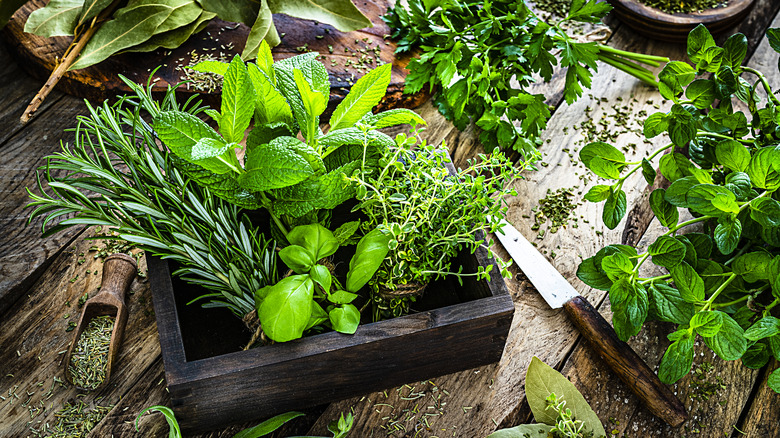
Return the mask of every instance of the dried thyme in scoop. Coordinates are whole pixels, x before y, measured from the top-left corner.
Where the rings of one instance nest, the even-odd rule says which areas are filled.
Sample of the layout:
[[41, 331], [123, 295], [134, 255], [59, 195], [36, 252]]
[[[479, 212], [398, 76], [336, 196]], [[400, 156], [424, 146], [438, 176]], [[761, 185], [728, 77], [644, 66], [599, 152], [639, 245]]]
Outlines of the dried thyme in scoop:
[[112, 316], [105, 315], [96, 317], [91, 320], [80, 336], [71, 358], [69, 369], [73, 384], [84, 389], [95, 389], [105, 380], [110, 342], [115, 320]]

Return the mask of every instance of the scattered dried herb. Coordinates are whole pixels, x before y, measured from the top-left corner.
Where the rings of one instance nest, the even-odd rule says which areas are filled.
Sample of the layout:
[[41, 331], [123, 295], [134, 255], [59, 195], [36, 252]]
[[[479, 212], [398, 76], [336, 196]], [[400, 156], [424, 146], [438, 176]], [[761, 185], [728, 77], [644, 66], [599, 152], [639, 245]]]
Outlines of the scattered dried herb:
[[83, 438], [103, 419], [114, 406], [113, 405], [103, 406], [96, 405], [91, 408], [80, 399], [73, 403], [65, 402], [63, 407], [53, 415], [59, 421], [51, 428], [47, 422], [39, 429], [29, 428], [33, 436], [40, 437], [44, 436], [48, 438]]
[[659, 9], [664, 12], [671, 14], [678, 14], [696, 12], [700, 12], [708, 9], [712, 9], [726, 6], [729, 0], [640, 0], [640, 2], [652, 7]]
[[104, 315], [92, 318], [80, 336], [74, 349], [69, 367], [73, 384], [83, 389], [93, 389], [100, 385], [105, 379], [111, 335], [113, 330], [115, 320], [113, 316]]
[[[539, 200], [539, 204], [532, 209], [534, 216], [534, 224], [531, 229], [538, 232], [537, 238], [542, 239], [546, 231], [540, 229], [548, 220], [552, 223], [548, 230], [551, 233], [556, 233], [560, 227], [565, 227], [569, 224], [569, 219], [573, 217], [572, 213], [579, 204], [572, 201], [574, 196], [573, 189], [569, 188], [561, 188], [555, 191], [548, 189], [545, 197]], [[578, 219], [574, 217], [575, 223]]]

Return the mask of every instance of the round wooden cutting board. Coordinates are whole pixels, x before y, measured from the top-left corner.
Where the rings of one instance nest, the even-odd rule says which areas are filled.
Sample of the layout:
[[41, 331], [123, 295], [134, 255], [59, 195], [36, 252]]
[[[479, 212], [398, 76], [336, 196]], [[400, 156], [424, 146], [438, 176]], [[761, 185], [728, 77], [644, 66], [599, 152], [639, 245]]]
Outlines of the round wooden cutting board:
[[[362, 0], [357, 6], [373, 23], [374, 27], [347, 33], [340, 32], [328, 25], [278, 14], [273, 18], [281, 38], [281, 44], [272, 49], [274, 59], [278, 60], [311, 51], [321, 53], [319, 59], [326, 67], [330, 75], [331, 89], [329, 109], [334, 108], [346, 95], [354, 82], [377, 65], [376, 56], [384, 63], [393, 63], [391, 81], [386, 96], [380, 104], [380, 109], [399, 107], [415, 108], [429, 97], [424, 93], [403, 95], [404, 80], [408, 72], [405, 68], [411, 59], [410, 55], [395, 57], [396, 44], [388, 38], [391, 31], [381, 18], [388, 8], [387, 0]], [[160, 65], [153, 78], [153, 90], [161, 92], [185, 79], [184, 68], [197, 59], [207, 55], [228, 61], [242, 52], [249, 30], [247, 26], [215, 19], [211, 21], [203, 31], [194, 35], [180, 47], [172, 50], [162, 49], [145, 53], [125, 53], [113, 56], [100, 63], [84, 69], [67, 72], [54, 89], [85, 98], [102, 100], [131, 91], [119, 78], [120, 73], [138, 83], [146, 83], [152, 71]], [[45, 0], [31, 0], [15, 13], [2, 32], [11, 51], [19, 60], [22, 67], [35, 77], [45, 81], [72, 40], [72, 36], [45, 38], [24, 32], [24, 24], [30, 13], [46, 4]], [[220, 90], [202, 91], [180, 87], [178, 94], [200, 94], [205, 102], [213, 106], [218, 102]]]

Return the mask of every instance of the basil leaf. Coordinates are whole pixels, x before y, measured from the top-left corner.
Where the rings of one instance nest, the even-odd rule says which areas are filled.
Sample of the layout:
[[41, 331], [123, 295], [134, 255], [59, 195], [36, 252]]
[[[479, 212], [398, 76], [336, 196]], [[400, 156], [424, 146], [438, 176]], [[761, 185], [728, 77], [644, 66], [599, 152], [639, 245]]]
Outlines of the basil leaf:
[[315, 262], [331, 255], [335, 253], [339, 246], [337, 241], [331, 231], [319, 224], [311, 224], [296, 227], [287, 234], [287, 240], [293, 245], [298, 245], [308, 250], [313, 256]]
[[281, 249], [278, 255], [287, 266], [289, 268], [298, 274], [304, 274], [309, 273], [316, 261], [310, 250], [301, 246], [293, 244]]
[[355, 333], [360, 322], [360, 312], [353, 304], [346, 304], [345, 305], [331, 309], [328, 314], [329, 315], [329, 319], [334, 330], [341, 333], [349, 334], [353, 334]]
[[[284, 342], [300, 338], [310, 319], [312, 312], [312, 305], [314, 284], [308, 275], [294, 275], [282, 279], [276, 285], [263, 287], [257, 294], [264, 295], [257, 309], [259, 319], [264, 332], [270, 339], [279, 342]], [[267, 292], [260, 292], [266, 288]]]
[[[330, 272], [326, 266], [320, 264], [316, 264], [310, 269], [309, 274], [313, 281], [320, 286], [325, 293], [330, 296], [330, 290], [332, 283], [332, 277]], [[331, 300], [332, 303], [336, 301]], [[335, 292], [338, 293], [339, 291]]]
[[692, 101], [693, 105], [697, 108], [702, 109], [709, 108], [716, 99], [715, 91], [716, 87], [714, 81], [705, 79], [699, 79], [692, 82], [687, 88], [685, 94], [688, 99]]
[[357, 292], [371, 279], [376, 271], [381, 265], [389, 250], [390, 235], [383, 233], [378, 229], [374, 229], [360, 239], [357, 245], [355, 253], [350, 261], [346, 282], [346, 290], [352, 292]]
[[652, 257], [652, 262], [657, 265], [670, 269], [682, 262], [686, 253], [686, 249], [684, 245], [673, 237], [665, 236], [660, 236], [655, 242], [648, 247], [648, 251]]
[[332, 294], [328, 294], [328, 300], [335, 304], [350, 304], [353, 300], [359, 296], [357, 294], [348, 292], [343, 290], [336, 290]]
[[702, 279], [694, 269], [687, 262], [683, 262], [670, 269], [670, 271], [676, 287], [679, 291], [681, 296], [686, 302], [692, 303], [701, 302], [704, 298], [705, 292], [704, 283]]
[[665, 353], [659, 365], [658, 377], [664, 384], [673, 384], [691, 371], [692, 364], [694, 353], [693, 349], [694, 345], [694, 340], [692, 336], [688, 335], [679, 339], [671, 344]]

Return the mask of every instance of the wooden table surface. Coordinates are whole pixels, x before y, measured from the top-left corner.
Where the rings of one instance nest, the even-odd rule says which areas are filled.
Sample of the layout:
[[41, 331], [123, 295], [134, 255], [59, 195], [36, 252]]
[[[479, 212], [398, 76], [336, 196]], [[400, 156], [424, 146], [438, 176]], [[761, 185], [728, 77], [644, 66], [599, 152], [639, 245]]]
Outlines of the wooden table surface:
[[[106, 244], [85, 239], [95, 230], [72, 229], [42, 240], [39, 221], [27, 226], [26, 187], [35, 188], [35, 168], [73, 136], [63, 129], [74, 126], [75, 116], [86, 112], [83, 101], [54, 92], [30, 124], [21, 127], [17, 118], [41, 84], [26, 75], [4, 48], [0, 48], [0, 397], [0, 437], [46, 436], [39, 431], [56, 424], [55, 412], [66, 402], [82, 400], [88, 405], [113, 406], [107, 416], [90, 432], [91, 437], [167, 436], [167, 428], [161, 415], [143, 416], [138, 433], [131, 423], [143, 408], [156, 404], [169, 405], [148, 283], [135, 280], [128, 300], [130, 319], [112, 381], [104, 390], [86, 395], [56, 382], [63, 379], [61, 360], [72, 336], [65, 330], [78, 316], [77, 300], [86, 292], [93, 293], [100, 283], [101, 260], [89, 248]], [[757, 371], [719, 359], [699, 341], [693, 372], [673, 387], [691, 414], [681, 429], [670, 429], [652, 416], [586, 345], [562, 311], [552, 310], [520, 275], [507, 282], [517, 309], [501, 362], [316, 408], [276, 436], [299, 434], [327, 435], [326, 426], [342, 412], [353, 411], [356, 418], [352, 437], [483, 437], [496, 429], [531, 421], [531, 415], [524, 396], [524, 374], [534, 354], [570, 378], [594, 408], [612, 437], [780, 437], [780, 396], [767, 388], [766, 378], [777, 362]], [[581, 124], [604, 120], [606, 130], [619, 130], [610, 114], [628, 109], [650, 113], [669, 108], [656, 91], [603, 64], [586, 96], [570, 106], [561, 102], [563, 77], [559, 72], [551, 83], [538, 85], [535, 92], [544, 93], [556, 110], [545, 133], [544, 165], [515, 183], [519, 195], [512, 200], [508, 219], [522, 232], [531, 236], [532, 210], [550, 189], [573, 188], [578, 201], [594, 181], [580, 178], [587, 172], [569, 155], [582, 146]], [[646, 185], [639, 174], [625, 182], [629, 207], [636, 206], [615, 230], [607, 230], [598, 219], [602, 207], [584, 202], [575, 210], [579, 226], [562, 229], [537, 241], [540, 250], [551, 256], [551, 261], [609, 321], [611, 313], [606, 293], [589, 288], [574, 277], [578, 263], [608, 243], [646, 244], [663, 229], [657, 222], [650, 222]], [[780, 85], [776, 54], [763, 37], [766, 27], [780, 27], [780, 1], [758, 0], [749, 17], [735, 30], [746, 34], [751, 45], [747, 64], [763, 70], [775, 87]], [[427, 141], [445, 141], [458, 165], [480, 151], [473, 126], [460, 133], [427, 103], [418, 110], [429, 122]], [[643, 39], [618, 23], [609, 22], [613, 32], [608, 44], [614, 47], [684, 59], [685, 47]], [[668, 326], [649, 324], [629, 344], [654, 368], [668, 345]], [[614, 142], [638, 158], [651, 148], [636, 133], [626, 130]], [[229, 437], [242, 427], [231, 427], [201, 437]], [[501, 247], [495, 249], [508, 260]]]

